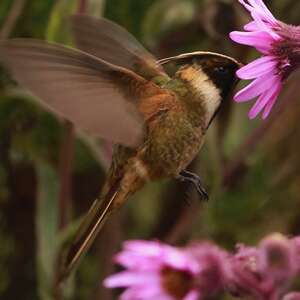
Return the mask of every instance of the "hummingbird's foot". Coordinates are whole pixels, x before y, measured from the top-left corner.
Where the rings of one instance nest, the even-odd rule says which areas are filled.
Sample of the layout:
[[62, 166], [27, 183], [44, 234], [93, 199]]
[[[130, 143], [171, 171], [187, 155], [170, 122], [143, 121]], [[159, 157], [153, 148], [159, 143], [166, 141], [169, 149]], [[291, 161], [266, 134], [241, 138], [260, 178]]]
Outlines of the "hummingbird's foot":
[[195, 187], [202, 200], [208, 201], [209, 199], [209, 197], [204, 187], [203, 187], [201, 178], [197, 174], [184, 170], [180, 172], [178, 177], [177, 178], [182, 181], [186, 181], [192, 183]]

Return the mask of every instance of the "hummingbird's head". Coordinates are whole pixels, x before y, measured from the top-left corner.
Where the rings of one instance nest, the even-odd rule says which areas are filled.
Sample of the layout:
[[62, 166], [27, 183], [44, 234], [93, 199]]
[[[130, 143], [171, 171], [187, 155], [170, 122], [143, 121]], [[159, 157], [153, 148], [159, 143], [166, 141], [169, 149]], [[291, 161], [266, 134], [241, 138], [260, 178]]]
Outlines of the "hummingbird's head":
[[238, 79], [236, 75], [236, 71], [243, 66], [243, 65], [233, 58], [228, 56], [212, 52], [198, 51], [199, 52], [187, 53], [160, 60], [159, 63], [165, 67], [170, 75], [185, 79], [188, 81], [194, 81], [198, 82], [200, 86], [203, 81], [210, 81], [219, 91], [220, 95], [223, 99], [227, 97], [230, 92], [237, 83]]
[[176, 56], [176, 57], [167, 58], [160, 61], [170, 76], [179, 79], [187, 84], [191, 89], [195, 93], [200, 96], [198, 98], [205, 107], [210, 121], [211, 121], [216, 112], [224, 101], [228, 98], [237, 82], [236, 71], [243, 65], [231, 57], [229, 57], [221, 54], [209, 52], [194, 52]]

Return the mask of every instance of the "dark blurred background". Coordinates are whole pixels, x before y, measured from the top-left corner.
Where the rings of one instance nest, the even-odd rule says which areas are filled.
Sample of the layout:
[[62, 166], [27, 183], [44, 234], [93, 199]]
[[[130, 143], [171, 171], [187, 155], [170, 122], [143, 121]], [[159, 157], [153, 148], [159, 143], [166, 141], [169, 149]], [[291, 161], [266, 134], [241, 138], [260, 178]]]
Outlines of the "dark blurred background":
[[[68, 123], [43, 109], [22, 89], [14, 83], [6, 72], [0, 67], [0, 299], [10, 300], [87, 299], [109, 300], [114, 298], [112, 292], [102, 288], [102, 279], [115, 270], [110, 257], [118, 250], [125, 239], [158, 239], [177, 245], [183, 245], [192, 239], [210, 239], [229, 249], [233, 249], [237, 242], [252, 244], [269, 232], [278, 231], [291, 235], [299, 234], [300, 228], [300, 107], [299, 97], [300, 88], [296, 76], [288, 81], [277, 105], [268, 119], [251, 121], [246, 116], [251, 104], [236, 104], [230, 100], [210, 129], [205, 146], [190, 168], [202, 176], [210, 196], [209, 203], [201, 203], [192, 188], [173, 180], [149, 184], [140, 192], [108, 222], [88, 255], [83, 261], [75, 276], [61, 289], [54, 286], [57, 267], [57, 257], [62, 244], [71, 236], [81, 218], [98, 194], [103, 183], [111, 154], [111, 145], [76, 130]], [[68, 22], [70, 14], [81, 11], [96, 16], [104, 16], [122, 25], [159, 58], [197, 50], [216, 51], [230, 55], [246, 63], [259, 55], [252, 49], [235, 44], [228, 39], [228, 32], [238, 29], [250, 19], [237, 0], [13, 0], [0, 0], [0, 38], [17, 37], [31, 37], [72, 45]], [[300, 24], [300, 2], [296, 0], [265, 1], [277, 18], [287, 23]]]

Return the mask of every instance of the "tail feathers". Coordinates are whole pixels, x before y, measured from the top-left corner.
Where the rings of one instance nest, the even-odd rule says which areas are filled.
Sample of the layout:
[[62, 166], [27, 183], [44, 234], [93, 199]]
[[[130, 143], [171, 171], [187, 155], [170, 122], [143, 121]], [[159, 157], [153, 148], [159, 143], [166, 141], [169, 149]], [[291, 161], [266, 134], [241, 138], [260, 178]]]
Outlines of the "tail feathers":
[[120, 179], [110, 189], [103, 199], [99, 199], [95, 200], [95, 201], [85, 217], [75, 237], [74, 241], [69, 248], [65, 254], [64, 252], [60, 262], [61, 268], [60, 275], [58, 279], [59, 282], [63, 281], [72, 271], [78, 264], [80, 260], [85, 254], [88, 250], [95, 239], [99, 231], [104, 224], [107, 218], [116, 208], [114, 204], [120, 190]]

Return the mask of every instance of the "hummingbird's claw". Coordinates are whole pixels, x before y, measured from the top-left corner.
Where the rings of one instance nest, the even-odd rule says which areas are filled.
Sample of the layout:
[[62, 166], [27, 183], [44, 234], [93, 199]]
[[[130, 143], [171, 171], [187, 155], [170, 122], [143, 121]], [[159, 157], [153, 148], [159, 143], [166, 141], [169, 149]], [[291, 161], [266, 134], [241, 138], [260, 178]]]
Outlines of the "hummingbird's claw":
[[206, 191], [202, 184], [202, 182], [201, 178], [197, 174], [184, 170], [180, 172], [178, 177], [177, 178], [182, 181], [186, 181], [192, 183], [195, 187], [202, 200], [208, 201], [209, 199], [208, 193]]

